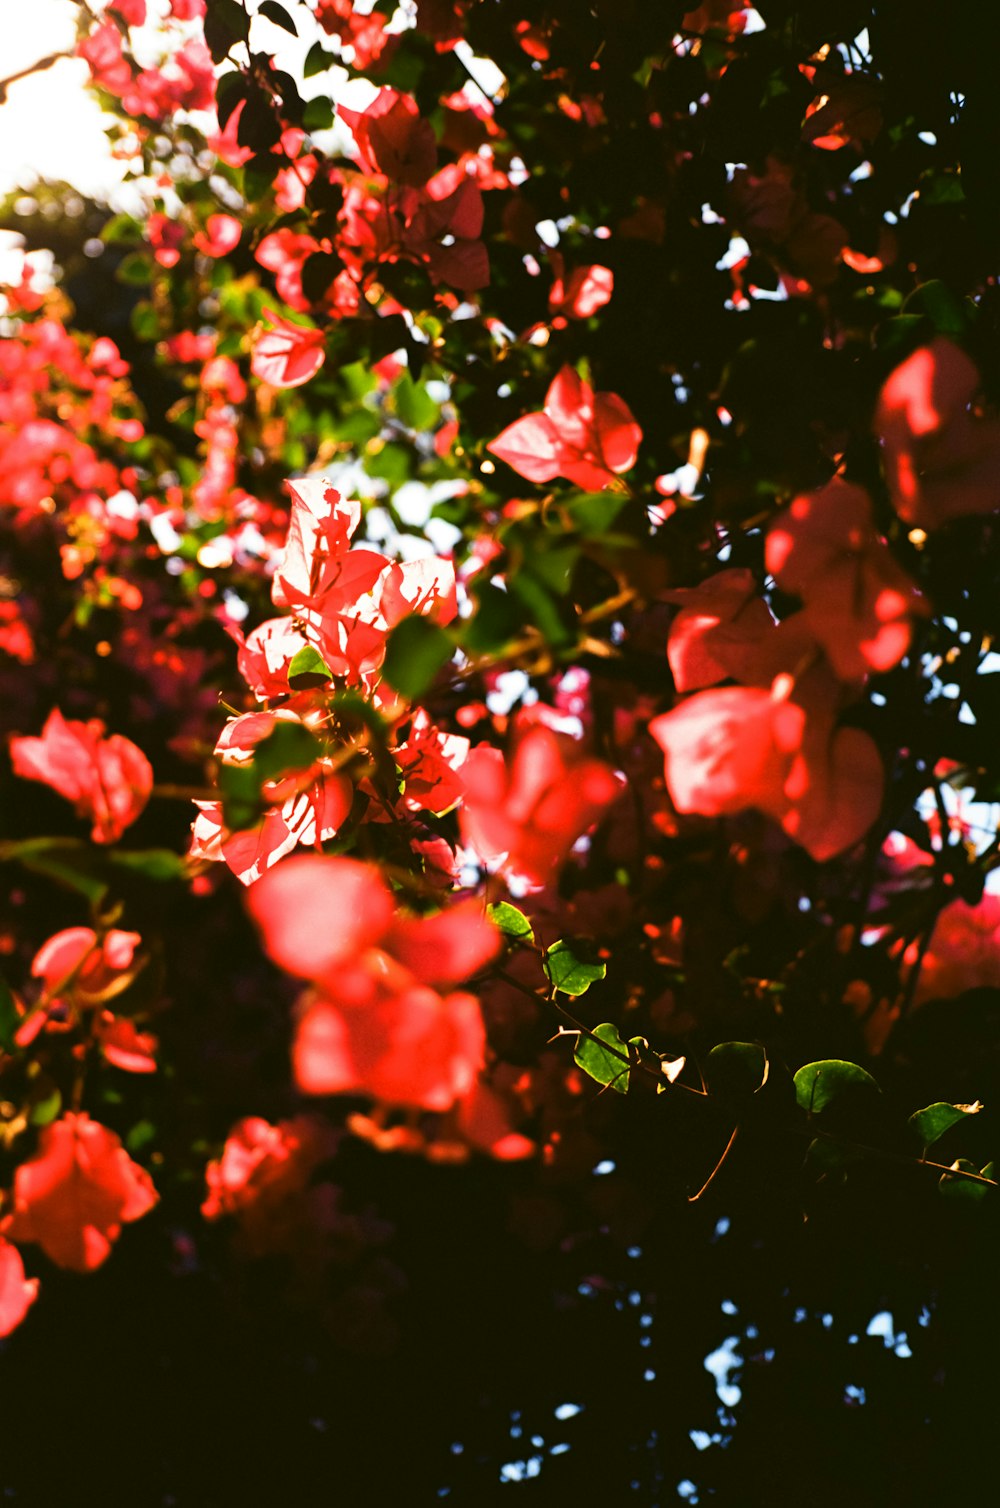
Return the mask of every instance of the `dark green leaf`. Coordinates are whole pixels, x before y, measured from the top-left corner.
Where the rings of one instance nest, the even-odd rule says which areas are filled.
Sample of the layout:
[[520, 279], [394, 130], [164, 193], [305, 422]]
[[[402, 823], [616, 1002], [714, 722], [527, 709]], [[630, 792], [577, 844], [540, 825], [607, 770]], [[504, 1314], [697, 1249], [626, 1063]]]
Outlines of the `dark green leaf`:
[[237, 130], [237, 139], [240, 146], [251, 149], [255, 154], [267, 153], [279, 141], [281, 134], [281, 124], [270, 97], [260, 86], [254, 85], [248, 88], [245, 107], [241, 113]]
[[819, 1113], [840, 1096], [861, 1090], [872, 1090], [879, 1093], [879, 1087], [871, 1075], [857, 1065], [841, 1060], [822, 1060], [802, 1067], [794, 1076], [794, 1081], [797, 1101], [800, 1107], [812, 1113]]
[[245, 99], [247, 90], [247, 80], [242, 71], [237, 69], [223, 74], [218, 78], [216, 89], [216, 103], [220, 128], [224, 129], [230, 118], [241, 101]]
[[947, 335], [961, 339], [969, 333], [974, 319], [975, 307], [957, 295], [941, 280], [933, 279], [919, 285], [907, 298], [903, 305], [902, 317], [917, 315], [926, 316], [931, 322], [936, 334]]
[[93, 905], [99, 905], [108, 891], [107, 881], [99, 875], [100, 858], [90, 845], [80, 840], [67, 838], [37, 838], [4, 845], [2, 856], [21, 863], [27, 869], [50, 878], [80, 893]]
[[151, 342], [159, 338], [160, 332], [160, 319], [153, 305], [148, 300], [142, 300], [133, 307], [130, 318], [131, 327], [138, 339], [144, 342]]
[[109, 849], [107, 856], [110, 863], [114, 866], [157, 882], [167, 882], [186, 879], [188, 874], [187, 862], [184, 856], [167, 849], [129, 850]]
[[250, 17], [237, 0], [208, 0], [207, 11], [204, 21], [204, 36], [213, 60], [217, 64], [225, 58], [233, 45], [239, 41], [247, 42], [249, 35]]
[[322, 748], [312, 733], [301, 723], [288, 720], [278, 720], [270, 734], [257, 745], [254, 752], [253, 764], [262, 782], [278, 778], [289, 773], [308, 769], [318, 759]]
[[593, 982], [606, 978], [606, 964], [602, 961], [591, 962], [579, 956], [582, 946], [561, 939], [551, 946], [545, 954], [545, 967], [552, 984], [565, 994], [576, 997], [585, 993]]
[[462, 645], [473, 653], [491, 653], [500, 650], [520, 632], [523, 620], [517, 604], [509, 593], [489, 581], [479, 585], [473, 585], [473, 594], [478, 600], [477, 610], [471, 618], [464, 620], [461, 629]]
[[402, 696], [412, 701], [418, 700], [431, 683], [439, 670], [452, 657], [453, 649], [451, 638], [440, 626], [421, 616], [411, 616], [405, 618], [393, 629], [388, 638], [383, 674], [389, 685]]
[[623, 1094], [627, 1093], [629, 1077], [629, 1047], [621, 1037], [616, 1026], [610, 1023], [604, 1023], [595, 1028], [592, 1036], [579, 1035], [574, 1052], [574, 1062], [598, 1083]]
[[[939, 1191], [947, 1197], [977, 1202], [996, 1190], [991, 1190], [988, 1184], [975, 1182], [970, 1179], [952, 1177], [944, 1173], [938, 1183]], [[994, 1176], [994, 1169], [992, 1161], [980, 1170], [975, 1164], [964, 1158], [958, 1158], [951, 1166], [956, 1170], [993, 1180]]]
[[706, 1086], [711, 1094], [731, 1104], [748, 1102], [767, 1082], [769, 1066], [765, 1049], [759, 1043], [729, 1042], [717, 1045], [708, 1054], [702, 1069]]
[[487, 915], [500, 932], [513, 941], [529, 943], [534, 942], [534, 934], [530, 921], [518, 908], [507, 902], [501, 902], [487, 907]]
[[289, 32], [294, 36], [297, 36], [297, 29], [293, 19], [286, 9], [275, 0], [262, 0], [257, 13]]
[[931, 1146], [949, 1129], [971, 1115], [977, 1114], [983, 1107], [978, 1101], [971, 1105], [951, 1104], [943, 1102], [937, 1102], [912, 1115], [907, 1122], [926, 1148]]
[[592, 494], [583, 494], [568, 501], [567, 508], [574, 525], [585, 536], [599, 536], [608, 532], [627, 500], [622, 494], [604, 492]]
[[316, 97], [306, 103], [302, 118], [302, 127], [309, 132], [317, 132], [330, 129], [334, 125], [335, 114], [333, 104], [328, 100], [321, 97]]
[[334, 253], [318, 252], [308, 257], [303, 264], [301, 276], [302, 288], [307, 298], [314, 304], [322, 301], [336, 277], [343, 269], [343, 264], [339, 256]]
[[148, 285], [151, 279], [152, 263], [150, 256], [146, 251], [135, 251], [124, 257], [115, 270], [115, 278], [120, 282], [135, 285]]
[[333, 65], [334, 60], [331, 54], [326, 50], [321, 42], [316, 42], [309, 50], [306, 57], [303, 70], [303, 77], [309, 78], [325, 72]]

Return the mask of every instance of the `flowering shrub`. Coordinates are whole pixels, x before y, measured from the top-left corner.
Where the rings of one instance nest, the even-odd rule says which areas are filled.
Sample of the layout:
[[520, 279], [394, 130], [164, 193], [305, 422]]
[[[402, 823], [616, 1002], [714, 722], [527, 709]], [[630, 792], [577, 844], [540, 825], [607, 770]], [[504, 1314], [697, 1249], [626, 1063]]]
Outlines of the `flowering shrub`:
[[[344, 1192], [353, 1148], [423, 1164], [488, 1165], [539, 1248], [557, 1245], [593, 1168], [630, 1140], [656, 1149], [657, 1179], [635, 1175], [597, 1227], [724, 1191], [738, 1134], [747, 1181], [791, 1154], [787, 1199], [811, 1204], [862, 1168], [972, 1204], [994, 1198], [996, 1044], [985, 1025], [997, 993], [996, 515], [1000, 510], [994, 205], [943, 129], [917, 158], [897, 35], [878, 7], [865, 53], [851, 6], [800, 25], [796, 7], [544, 5], [536, 17], [473, 0], [410, 6], [175, 0], [150, 35], [145, 3], [80, 12], [78, 48], [145, 209], [101, 214], [102, 324], [78, 320], [59, 272], [50, 287], [29, 254], [5, 297], [0, 360], [0, 649], [5, 731], [0, 1098], [0, 1335], [31, 1324], [57, 1268], [90, 1273], [165, 1207], [193, 1253], [230, 1230], [229, 1260], [273, 1259], [336, 1344], [383, 1354], [396, 1342], [392, 1222]], [[919, 1019], [961, 998], [983, 1026], [966, 1055], [921, 1057]], [[204, 1026], [184, 999], [196, 972], [215, 999], [268, 1020], [268, 1051]]]

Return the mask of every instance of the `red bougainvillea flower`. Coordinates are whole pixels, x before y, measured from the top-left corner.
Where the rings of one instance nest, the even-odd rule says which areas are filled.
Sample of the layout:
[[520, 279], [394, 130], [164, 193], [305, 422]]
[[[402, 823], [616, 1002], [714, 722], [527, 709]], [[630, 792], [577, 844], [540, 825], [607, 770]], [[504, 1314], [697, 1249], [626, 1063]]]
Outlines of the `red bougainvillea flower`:
[[680, 813], [718, 817], [754, 807], [779, 821], [787, 834], [819, 861], [827, 860], [857, 842], [876, 819], [882, 801], [883, 772], [877, 749], [871, 737], [857, 729], [833, 727], [832, 717], [807, 718], [804, 709], [789, 699], [790, 677], [781, 676], [772, 691], [739, 687], [699, 692], [649, 724], [650, 733], [664, 751], [666, 788]]
[[84, 1113], [68, 1113], [41, 1131], [37, 1153], [18, 1168], [14, 1176], [13, 1213], [3, 1221], [3, 1233], [17, 1242], [36, 1242], [57, 1265], [79, 1272], [93, 1271], [105, 1261], [124, 1224], [142, 1217], [158, 1201], [150, 1176], [128, 1156], [117, 1135]]
[[325, 360], [324, 335], [321, 330], [306, 328], [282, 319], [270, 310], [264, 309], [264, 315], [273, 328], [258, 335], [253, 344], [251, 368], [255, 376], [275, 387], [288, 388], [299, 386], [310, 380], [321, 368]]
[[[773, 634], [776, 623], [759, 593], [751, 570], [733, 568], [715, 574], [695, 588], [671, 590], [662, 594], [663, 599], [681, 607], [671, 624], [667, 645], [667, 657], [677, 690], [683, 693], [706, 688], [728, 678], [747, 684], [757, 682], [762, 659], [762, 642]], [[768, 685], [773, 678], [773, 672], [764, 679]]]
[[287, 695], [289, 691], [288, 672], [294, 656], [309, 644], [290, 616], [266, 620], [244, 639], [239, 629], [228, 629], [239, 646], [237, 661], [240, 671], [254, 695], [261, 700]]
[[972, 359], [950, 339], [941, 335], [916, 351], [893, 372], [882, 388], [873, 425], [882, 445], [886, 478], [894, 508], [907, 523], [932, 531], [953, 518], [995, 512], [1000, 506], [1000, 418], [976, 408], [982, 380]]
[[420, 192], [410, 190], [401, 198], [400, 207], [404, 217], [401, 240], [406, 251], [426, 262], [434, 283], [445, 282], [464, 292], [472, 292], [487, 286], [490, 276], [489, 257], [481, 236], [484, 214], [482, 193], [477, 183], [452, 164], [433, 177]]
[[367, 173], [383, 175], [394, 183], [416, 187], [423, 185], [434, 172], [437, 164], [437, 148], [431, 123], [421, 118], [416, 101], [411, 96], [387, 87], [381, 89], [373, 101], [362, 111], [339, 106], [338, 114], [353, 133], [361, 166]]
[[405, 742], [394, 750], [394, 758], [404, 780], [403, 803], [409, 811], [428, 811], [440, 816], [457, 806], [465, 793], [460, 771], [470, 749], [469, 740], [459, 735], [446, 734], [431, 724], [428, 714], [422, 709], [417, 709]]
[[233, 216], [219, 213], [210, 215], [207, 219], [204, 232], [197, 232], [193, 238], [193, 245], [205, 255], [214, 258], [221, 258], [236, 248], [241, 238], [243, 228], [241, 222]]
[[39, 737], [11, 737], [10, 750], [14, 774], [45, 783], [74, 804], [79, 815], [88, 817], [93, 821], [92, 838], [99, 843], [115, 843], [144, 809], [152, 789], [153, 773], [148, 759], [136, 745], [122, 735], [105, 736], [105, 725], [99, 721], [66, 721], [56, 708], [50, 714]]
[[349, 45], [353, 50], [353, 68], [363, 72], [380, 60], [383, 51], [395, 49], [399, 37], [386, 32], [387, 17], [376, 11], [362, 14], [355, 11], [353, 0], [319, 0], [316, 9], [316, 19], [327, 34], [337, 37], [341, 43]]
[[[353, 804], [354, 788], [350, 777], [330, 767], [329, 761], [320, 757], [309, 769], [298, 772], [288, 780], [263, 782], [262, 796], [273, 803], [256, 825], [233, 833], [224, 826], [222, 802], [196, 802], [200, 812], [193, 826], [191, 856], [225, 862], [243, 883], [249, 885], [298, 845], [314, 846], [334, 836], [344, 824]], [[223, 765], [249, 764], [257, 746], [273, 732], [278, 722], [301, 722], [293, 708], [247, 714], [228, 722], [214, 750]]]
[[151, 1073], [156, 1071], [157, 1066], [155, 1054], [159, 1046], [157, 1036], [139, 1030], [131, 1019], [116, 1016], [108, 1011], [103, 1011], [94, 1021], [93, 1034], [104, 1057], [114, 1066], [126, 1072], [141, 1073]]
[[466, 796], [459, 814], [463, 842], [474, 849], [484, 861], [499, 862], [501, 872], [515, 874], [535, 884], [543, 884], [558, 871], [572, 847], [622, 791], [618, 775], [602, 761], [585, 755], [577, 740], [538, 724], [520, 736], [508, 766], [500, 750], [481, 744], [470, 752], [460, 771]]
[[405, 617], [415, 615], [427, 617], [444, 626], [453, 621], [457, 614], [456, 576], [453, 561], [433, 556], [400, 563], [388, 563], [379, 580], [377, 596], [380, 613], [387, 626], [391, 628]]
[[560, 370], [547, 392], [543, 412], [523, 416], [503, 432], [486, 448], [530, 481], [547, 482], [561, 475], [585, 490], [598, 491], [612, 484], [617, 474], [627, 471], [635, 462], [643, 434], [624, 401], [614, 394], [596, 393], [568, 364]]
[[[967, 990], [984, 987], [1000, 989], [1000, 896], [987, 893], [975, 907], [958, 899], [944, 907], [937, 919], [922, 962], [913, 998], [915, 1005], [931, 999], [951, 999]], [[903, 957], [913, 967], [919, 962], [919, 944], [912, 944]]]
[[155, 260], [165, 268], [173, 268], [180, 260], [180, 249], [184, 243], [187, 233], [184, 225], [158, 212], [150, 215], [146, 223], [146, 234], [150, 245], [153, 249]]
[[[325, 590], [331, 579], [339, 574], [342, 557], [348, 552], [350, 539], [361, 521], [361, 505], [356, 501], [344, 499], [324, 477], [309, 477], [288, 484], [292, 505], [289, 528], [284, 551], [273, 579], [272, 599], [277, 607], [298, 607], [313, 603]], [[371, 552], [360, 552], [372, 558], [372, 585], [386, 559]]]
[[22, 1260], [17, 1248], [0, 1238], [0, 1338], [8, 1336], [22, 1321], [37, 1296], [39, 1284], [37, 1279], [26, 1279]]
[[883, 120], [880, 104], [880, 87], [871, 78], [856, 74], [833, 75], [816, 70], [815, 82], [821, 91], [807, 108], [805, 121], [802, 128], [802, 139], [823, 150], [836, 150], [852, 142], [865, 143], [873, 141], [881, 131]]
[[804, 601], [802, 620], [822, 646], [835, 673], [844, 681], [860, 680], [870, 671], [885, 672], [902, 659], [910, 644], [913, 614], [927, 608], [916, 586], [895, 559], [873, 526], [871, 500], [865, 490], [836, 476], [818, 491], [800, 496], [772, 525], [766, 540], [766, 566], [783, 591], [797, 594]]
[[249, 894], [248, 905], [270, 956], [286, 970], [318, 986], [299, 1008], [293, 1054], [296, 1081], [307, 1094], [365, 1093], [389, 1103], [444, 1111], [471, 1088], [483, 1063], [485, 1036], [477, 999], [452, 987], [493, 960], [501, 940], [475, 900], [426, 918], [397, 914], [393, 898], [377, 869], [349, 859], [302, 855], [275, 868]]
[[135, 952], [141, 942], [140, 934], [111, 929], [99, 940], [93, 928], [75, 927], [56, 933], [39, 950], [32, 963], [32, 975], [41, 980], [43, 1001], [31, 1009], [16, 1034], [18, 1045], [27, 1045], [45, 1028], [66, 1030], [68, 1008], [87, 1009], [116, 996], [130, 984], [138, 969], [133, 964]]
[[550, 256], [554, 279], [549, 295], [549, 310], [552, 315], [578, 319], [587, 319], [610, 301], [614, 287], [614, 277], [611, 269], [599, 264], [590, 264], [577, 267], [566, 277], [562, 255], [553, 251]]
[[233, 1214], [245, 1214], [256, 1206], [259, 1217], [305, 1187], [315, 1166], [335, 1150], [337, 1134], [321, 1120], [308, 1116], [301, 1116], [274, 1126], [259, 1117], [246, 1117], [235, 1124], [230, 1132], [220, 1157], [206, 1167], [207, 1196], [202, 1206], [202, 1215], [210, 1221]]

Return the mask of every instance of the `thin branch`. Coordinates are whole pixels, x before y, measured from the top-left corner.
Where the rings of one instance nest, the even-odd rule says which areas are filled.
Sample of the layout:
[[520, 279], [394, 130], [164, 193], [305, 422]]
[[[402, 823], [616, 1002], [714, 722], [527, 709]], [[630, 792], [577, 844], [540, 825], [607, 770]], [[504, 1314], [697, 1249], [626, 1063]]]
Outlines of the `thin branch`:
[[729, 1154], [735, 1142], [739, 1129], [739, 1123], [737, 1123], [722, 1153], [714, 1167], [701, 1187], [694, 1195], [688, 1196], [688, 1203], [696, 1202], [707, 1190], [721, 1169]]
[[47, 70], [64, 58], [71, 58], [76, 55], [74, 50], [64, 50], [49, 54], [30, 65], [18, 71], [4, 79], [0, 80], [0, 105], [6, 103], [10, 86], [37, 73]]

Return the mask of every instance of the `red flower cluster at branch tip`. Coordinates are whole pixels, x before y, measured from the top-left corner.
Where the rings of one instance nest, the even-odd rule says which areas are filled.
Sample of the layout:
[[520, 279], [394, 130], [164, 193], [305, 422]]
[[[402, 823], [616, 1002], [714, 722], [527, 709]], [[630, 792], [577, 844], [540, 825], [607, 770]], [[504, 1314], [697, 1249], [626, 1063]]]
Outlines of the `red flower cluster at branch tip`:
[[766, 566], [782, 590], [802, 597], [804, 607], [799, 621], [818, 640], [836, 674], [845, 682], [863, 678], [869, 671], [886, 672], [903, 658], [910, 644], [912, 615], [928, 609], [918, 590], [874, 529], [870, 497], [863, 489], [836, 477], [816, 492], [798, 497], [769, 529], [766, 545]]
[[613, 484], [617, 475], [630, 469], [636, 460], [643, 433], [624, 402], [614, 394], [596, 393], [570, 366], [564, 366], [549, 387], [543, 410], [517, 420], [486, 447], [529, 481], [548, 482], [561, 475], [585, 490], [597, 491]]
[[882, 445], [887, 484], [897, 513], [909, 524], [931, 531], [956, 518], [1000, 510], [1000, 416], [976, 403], [982, 381], [973, 360], [954, 341], [940, 335], [911, 354], [890, 376], [881, 390], [873, 428]]
[[606, 763], [587, 755], [574, 739], [539, 724], [520, 734], [508, 763], [499, 749], [483, 744], [471, 750], [460, 771], [465, 797], [459, 813], [463, 840], [483, 859], [538, 885], [547, 882], [562, 866], [575, 842], [591, 828], [622, 791], [620, 779]]
[[494, 959], [501, 939], [474, 900], [425, 918], [397, 913], [391, 893], [376, 868], [349, 859], [306, 856], [285, 861], [248, 892], [248, 907], [261, 932], [266, 951], [282, 967], [316, 987], [302, 1003], [297, 1022], [292, 1064], [301, 1090], [315, 1094], [364, 1093], [391, 1104], [443, 1111], [471, 1091], [484, 1059], [485, 1038], [477, 999], [453, 987]]
[[792, 685], [789, 675], [781, 675], [771, 692], [755, 688], [736, 687], [702, 691], [650, 722], [649, 731], [664, 752], [666, 785], [678, 813], [723, 817], [752, 807], [778, 820], [788, 835], [819, 861], [827, 860], [858, 842], [876, 819], [882, 802], [883, 768], [873, 739], [861, 730], [834, 726], [831, 713], [811, 715], [789, 697]]
[[321, 368], [325, 359], [324, 336], [322, 330], [306, 328], [282, 319], [266, 308], [264, 314], [272, 328], [259, 334], [253, 342], [251, 368], [255, 376], [273, 386], [285, 388], [296, 387], [310, 380]]
[[79, 1272], [93, 1271], [105, 1261], [124, 1224], [142, 1217], [156, 1203], [157, 1195], [149, 1175], [129, 1157], [116, 1134], [83, 1113], [67, 1113], [41, 1131], [37, 1153], [19, 1166], [14, 1176], [13, 1213], [5, 1218], [0, 1229], [12, 1241], [38, 1243], [55, 1264]]
[[96, 843], [114, 843], [140, 814], [148, 801], [154, 779], [151, 766], [139, 747], [120, 734], [106, 736], [103, 722], [66, 721], [56, 708], [49, 715], [40, 737], [12, 737], [9, 745], [15, 775], [45, 783], [74, 804], [78, 814], [93, 821], [92, 836]]

